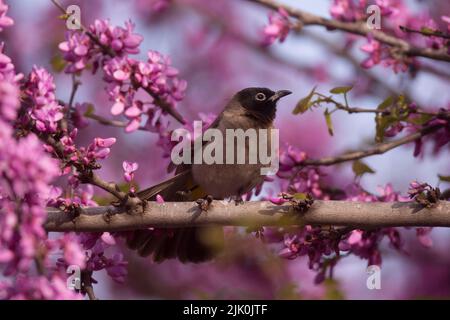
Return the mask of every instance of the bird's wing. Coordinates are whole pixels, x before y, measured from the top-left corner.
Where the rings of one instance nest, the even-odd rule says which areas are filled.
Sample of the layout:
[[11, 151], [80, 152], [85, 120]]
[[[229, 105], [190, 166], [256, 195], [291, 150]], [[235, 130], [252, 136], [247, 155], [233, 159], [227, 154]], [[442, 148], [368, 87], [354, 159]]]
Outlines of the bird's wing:
[[[203, 190], [194, 183], [191, 173], [191, 164], [184, 164], [176, 166], [176, 175], [158, 184], [138, 192], [137, 195], [140, 199], [147, 200], [154, 200], [159, 193], [166, 201], [178, 201], [195, 200], [208, 195]], [[212, 123], [207, 128], [216, 128], [222, 118], [222, 113], [220, 113]], [[180, 195], [179, 192], [189, 193], [184, 196]], [[198, 138], [202, 140], [202, 137]]]
[[169, 197], [168, 191], [177, 188], [182, 188], [177, 191], [184, 191], [186, 187], [185, 186], [181, 187], [187, 179], [190, 174], [190, 170], [185, 170], [179, 173], [174, 176], [158, 184], [143, 190], [137, 193], [138, 197], [143, 200], [153, 200], [159, 193], [164, 199], [171, 200], [167, 198]]

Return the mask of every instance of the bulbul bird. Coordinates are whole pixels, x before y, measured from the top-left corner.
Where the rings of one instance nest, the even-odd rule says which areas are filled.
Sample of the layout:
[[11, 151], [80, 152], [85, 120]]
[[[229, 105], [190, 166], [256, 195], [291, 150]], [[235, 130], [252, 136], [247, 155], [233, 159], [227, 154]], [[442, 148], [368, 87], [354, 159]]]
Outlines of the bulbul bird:
[[[216, 200], [227, 198], [241, 199], [242, 195], [249, 192], [256, 186], [263, 182], [264, 177], [261, 173], [262, 164], [237, 164], [239, 163], [227, 164], [225, 160], [220, 164], [181, 164], [176, 167], [175, 176], [159, 184], [137, 193], [138, 197], [143, 200], [154, 200], [159, 193], [165, 201], [195, 201], [199, 199]], [[223, 247], [223, 231], [221, 227], [214, 226], [206, 227], [189, 227], [154, 230], [137, 230], [132, 232], [127, 239], [127, 243], [130, 248], [137, 250], [140, 255], [145, 257], [152, 255], [154, 261], [160, 262], [166, 259], [176, 258], [183, 262], [191, 262], [198, 263], [212, 259]], [[273, 91], [267, 88], [250, 87], [237, 92], [209, 127], [220, 130], [225, 135], [227, 129], [271, 129], [276, 115], [276, 106], [279, 99], [292, 93], [287, 90]], [[246, 155], [248, 156], [248, 141], [244, 146]], [[203, 149], [208, 145], [207, 141], [201, 145]], [[269, 134], [266, 139], [271, 139]], [[226, 154], [224, 150], [223, 154], [224, 158]]]

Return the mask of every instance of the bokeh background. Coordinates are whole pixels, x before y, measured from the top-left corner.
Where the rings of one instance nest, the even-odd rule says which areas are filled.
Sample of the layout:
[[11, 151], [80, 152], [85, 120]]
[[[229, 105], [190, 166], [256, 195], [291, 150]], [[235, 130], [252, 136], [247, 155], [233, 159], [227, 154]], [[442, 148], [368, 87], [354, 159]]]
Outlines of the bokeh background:
[[[429, 63], [431, 69], [437, 69], [441, 75], [425, 70], [412, 76], [409, 72], [397, 74], [380, 66], [367, 70], [359, 66], [364, 57], [358, 45], [348, 48], [343, 33], [329, 32], [320, 27], [309, 27], [300, 33], [291, 32], [284, 44], [277, 43], [267, 48], [261, 45], [262, 30], [267, 21], [267, 10], [248, 1], [234, 0], [129, 0], [84, 0], [61, 1], [64, 6], [75, 4], [80, 6], [82, 23], [88, 25], [98, 18], [109, 18], [113, 25], [122, 25], [130, 18], [136, 25], [136, 32], [144, 36], [140, 58], [144, 59], [148, 49], [157, 50], [171, 57], [173, 65], [180, 70], [180, 77], [189, 81], [186, 97], [177, 108], [188, 121], [197, 120], [200, 113], [217, 114], [234, 92], [248, 86], [263, 86], [275, 89], [288, 89], [295, 92], [280, 103], [277, 119], [281, 140], [297, 147], [313, 157], [335, 154], [372, 143], [375, 131], [373, 116], [336, 113], [333, 117], [335, 136], [329, 137], [321, 110], [299, 116], [293, 116], [291, 112], [296, 103], [316, 85], [321, 93], [337, 86], [355, 85], [350, 95], [351, 105], [374, 108], [392, 92], [403, 92], [425, 109], [447, 107], [450, 102], [450, 67], [444, 63]], [[156, 264], [128, 252], [129, 274], [125, 284], [115, 284], [104, 273], [96, 273], [96, 293], [101, 299], [162, 298], [238, 298], [286, 299], [319, 298], [375, 299], [450, 298], [450, 231], [437, 228], [432, 231], [433, 247], [426, 249], [418, 245], [413, 232], [403, 232], [407, 242], [403, 254], [383, 246], [382, 290], [367, 290], [366, 262], [354, 257], [345, 258], [335, 269], [335, 280], [318, 285], [313, 284], [314, 273], [308, 269], [306, 258], [287, 260], [278, 257], [277, 250], [241, 230], [229, 230], [230, 238], [227, 252], [215, 262], [198, 265], [184, 265], [174, 261]], [[58, 45], [64, 38], [65, 22], [57, 17], [61, 14], [49, 0], [10, 0], [10, 15], [17, 23], [1, 33], [8, 54], [13, 60], [17, 70], [27, 74], [34, 64], [52, 70], [52, 60], [59, 55]], [[97, 136], [117, 136], [118, 140], [108, 160], [103, 162], [101, 173], [108, 180], [121, 181], [123, 160], [136, 161], [141, 165], [135, 177], [140, 186], [148, 186], [168, 176], [162, 149], [157, 146], [157, 135], [139, 130], [128, 135], [121, 129], [103, 126], [92, 121], [80, 138], [80, 144]], [[392, 183], [394, 189], [405, 194], [410, 181], [415, 179], [438, 185], [437, 173], [450, 173], [450, 154], [448, 148], [437, 156], [413, 157], [411, 145], [365, 160], [377, 173], [362, 177], [361, 185], [375, 194], [378, 186]], [[98, 114], [111, 118], [109, 101], [99, 74], [94, 76], [85, 72], [75, 102], [93, 102]], [[443, 0], [428, 1], [406, 1], [411, 10], [426, 12], [438, 20], [441, 15], [450, 16], [450, 2]], [[299, 1], [283, 1], [312, 13], [328, 17], [331, 0]], [[328, 171], [335, 183], [343, 187], [352, 183], [353, 175], [349, 165], [343, 165]], [[59, 72], [55, 77], [58, 98], [68, 101], [72, 77]], [[264, 193], [278, 192], [276, 184], [265, 184]]]

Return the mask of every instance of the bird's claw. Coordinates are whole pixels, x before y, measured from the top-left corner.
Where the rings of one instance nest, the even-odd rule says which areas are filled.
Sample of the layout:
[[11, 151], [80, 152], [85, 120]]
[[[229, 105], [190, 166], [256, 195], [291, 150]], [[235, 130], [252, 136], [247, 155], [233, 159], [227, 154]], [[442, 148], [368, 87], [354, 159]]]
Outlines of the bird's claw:
[[236, 206], [244, 204], [244, 201], [242, 197], [240, 196], [236, 196], [231, 199], [234, 201], [234, 202]]
[[196, 200], [196, 202], [201, 211], [204, 212], [208, 211], [213, 200], [213, 198], [211, 195], [207, 195], [206, 197]]
[[114, 214], [112, 210], [107, 210], [107, 212], [102, 215], [103, 220], [108, 223], [110, 223], [111, 219], [111, 218]]

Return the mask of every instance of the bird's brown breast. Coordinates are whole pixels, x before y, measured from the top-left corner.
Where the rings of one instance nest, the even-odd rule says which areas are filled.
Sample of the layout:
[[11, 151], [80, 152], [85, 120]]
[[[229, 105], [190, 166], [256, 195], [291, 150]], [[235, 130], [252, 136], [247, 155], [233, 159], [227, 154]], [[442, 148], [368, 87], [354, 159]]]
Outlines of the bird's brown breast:
[[[206, 164], [206, 163], [192, 165], [192, 175], [195, 182], [210, 195], [217, 199], [221, 199], [233, 196], [239, 196], [249, 191], [262, 182], [265, 177], [260, 173], [263, 166], [259, 161], [258, 154], [259, 138], [259, 129], [270, 129], [271, 127], [263, 125], [256, 120], [247, 116], [244, 111], [234, 110], [229, 110], [224, 112], [216, 127], [223, 135], [223, 141], [222, 146], [223, 154], [221, 163]], [[258, 141], [251, 141], [247, 140], [241, 145], [237, 144], [231, 145], [227, 142], [227, 129], [241, 129], [245, 131], [249, 129], [255, 129], [258, 139]], [[234, 158], [232, 164], [227, 164], [226, 154], [233, 148]], [[242, 151], [245, 155], [245, 163], [238, 163], [237, 158], [238, 151]], [[250, 163], [250, 151], [256, 152], [256, 163]], [[269, 130], [266, 136], [267, 150], [270, 150], [270, 130]], [[208, 143], [203, 146], [203, 151], [210, 144]]]

